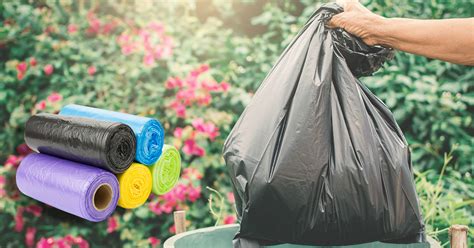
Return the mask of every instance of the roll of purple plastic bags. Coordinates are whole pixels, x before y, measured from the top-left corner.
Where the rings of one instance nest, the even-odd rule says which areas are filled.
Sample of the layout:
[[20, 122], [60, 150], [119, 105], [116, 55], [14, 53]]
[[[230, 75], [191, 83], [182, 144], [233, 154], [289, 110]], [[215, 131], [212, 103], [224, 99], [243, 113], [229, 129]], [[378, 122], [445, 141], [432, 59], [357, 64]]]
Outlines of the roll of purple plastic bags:
[[19, 189], [22, 193], [44, 203], [74, 215], [94, 222], [98, 222], [107, 218], [115, 210], [119, 196], [119, 186], [115, 175], [102, 169], [74, 162], [43, 154], [34, 153], [29, 155], [23, 159], [17, 171], [16, 178], [16, 182]]

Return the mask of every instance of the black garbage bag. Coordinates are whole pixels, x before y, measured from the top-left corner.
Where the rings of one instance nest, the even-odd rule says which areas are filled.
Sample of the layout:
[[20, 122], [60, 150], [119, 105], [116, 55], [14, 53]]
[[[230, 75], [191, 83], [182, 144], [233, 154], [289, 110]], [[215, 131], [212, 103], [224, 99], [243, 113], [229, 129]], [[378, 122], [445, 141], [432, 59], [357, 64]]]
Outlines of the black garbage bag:
[[370, 47], [357, 38], [340, 29], [329, 29], [325, 25], [330, 17], [343, 9], [334, 3], [325, 5], [315, 12], [297, 36], [287, 48], [263, 82], [250, 103], [240, 117], [225, 143], [223, 153], [233, 184], [240, 224], [240, 229], [234, 240], [234, 247], [248, 247], [260, 244], [288, 243], [322, 245], [342, 245], [378, 241], [401, 243], [424, 239], [423, 224], [413, 180], [410, 153], [406, 140], [388, 108], [356, 78], [369, 75], [381, 67], [385, 60], [392, 58], [392, 50], [381, 47]]

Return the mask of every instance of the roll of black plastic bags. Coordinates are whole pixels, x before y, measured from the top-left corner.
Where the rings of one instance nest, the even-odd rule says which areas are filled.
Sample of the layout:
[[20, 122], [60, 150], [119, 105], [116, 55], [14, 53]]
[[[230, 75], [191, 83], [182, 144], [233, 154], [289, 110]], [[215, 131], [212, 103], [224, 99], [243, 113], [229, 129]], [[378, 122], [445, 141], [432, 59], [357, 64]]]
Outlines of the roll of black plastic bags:
[[130, 127], [122, 123], [114, 122], [99, 121], [87, 118], [62, 116], [51, 114], [39, 114], [30, 117], [26, 124], [24, 138], [27, 145], [33, 150], [37, 152], [48, 154], [59, 157], [106, 169], [114, 173], [120, 173], [126, 170], [131, 164], [135, 156], [136, 144], [135, 136]]

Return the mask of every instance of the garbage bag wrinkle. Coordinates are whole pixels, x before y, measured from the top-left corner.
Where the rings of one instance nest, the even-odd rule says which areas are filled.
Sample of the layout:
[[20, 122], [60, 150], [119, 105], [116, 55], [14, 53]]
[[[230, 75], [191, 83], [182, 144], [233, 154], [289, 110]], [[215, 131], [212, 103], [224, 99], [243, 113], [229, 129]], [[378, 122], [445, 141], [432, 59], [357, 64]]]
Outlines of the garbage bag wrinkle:
[[239, 231], [235, 237], [234, 247], [243, 247], [248, 243], [270, 244], [287, 243], [318, 245], [345, 245], [376, 241], [386, 241], [401, 242], [414, 235], [423, 235], [424, 225], [419, 213], [419, 207], [412, 176], [410, 155], [406, 141], [388, 108], [356, 78], [370, 75], [381, 67], [384, 61], [393, 57], [393, 50], [381, 47], [371, 47], [341, 29], [328, 29], [325, 25], [331, 16], [343, 10], [335, 4], [327, 4], [315, 12], [283, 53], [263, 82], [226, 139], [223, 150], [224, 158], [236, 193], [236, 205], [241, 222]]

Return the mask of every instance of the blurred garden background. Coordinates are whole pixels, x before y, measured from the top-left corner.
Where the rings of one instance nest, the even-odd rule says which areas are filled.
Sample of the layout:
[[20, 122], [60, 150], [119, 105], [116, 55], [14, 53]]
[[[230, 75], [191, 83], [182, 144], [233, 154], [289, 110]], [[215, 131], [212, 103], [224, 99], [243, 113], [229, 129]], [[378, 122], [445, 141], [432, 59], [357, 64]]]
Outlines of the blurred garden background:
[[[309, 16], [321, 3], [314, 0], [287, 1], [271, 0], [163, 0], [159, 1], [55, 0], [2, 0], [0, 6], [0, 141], [0, 232], [0, 247], [158, 247], [174, 233], [172, 211], [179, 209], [187, 210], [188, 230], [216, 225], [235, 223], [234, 199], [221, 153], [223, 142], [246, 105], [275, 61]], [[178, 147], [183, 157], [183, 172], [178, 186], [165, 196], [154, 196], [142, 207], [132, 210], [118, 209], [108, 220], [101, 223], [92, 223], [54, 209], [22, 195], [16, 188], [14, 177], [18, 164], [29, 151], [23, 140], [23, 126], [30, 115], [40, 112], [54, 113], [69, 102], [153, 117], [161, 121], [166, 131], [165, 141]], [[474, 214], [474, 156], [473, 151], [474, 69], [399, 52], [373, 76], [361, 79], [393, 112], [411, 147], [417, 188], [428, 233], [445, 245], [448, 240], [447, 228], [452, 224], [462, 224], [471, 226], [470, 241], [472, 245]], [[473, 17], [473, 2], [469, 0], [405, 0], [393, 1], [371, 0], [362, 2], [373, 11], [388, 17], [438, 18]]]

